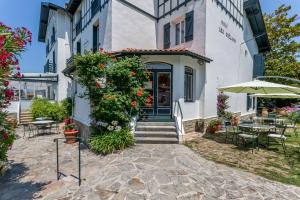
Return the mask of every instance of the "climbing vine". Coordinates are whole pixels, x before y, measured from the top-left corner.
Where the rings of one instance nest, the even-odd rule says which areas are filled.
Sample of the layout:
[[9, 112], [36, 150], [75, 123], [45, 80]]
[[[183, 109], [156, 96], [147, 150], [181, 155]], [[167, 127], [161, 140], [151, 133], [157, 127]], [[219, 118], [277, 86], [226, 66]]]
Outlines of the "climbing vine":
[[80, 84], [86, 88], [86, 92], [82, 96], [89, 99], [91, 106], [92, 129], [94, 134], [108, 132], [117, 131], [121, 129], [127, 128], [133, 116], [138, 114], [141, 106], [144, 104], [148, 96], [147, 92], [144, 91], [144, 84], [148, 79], [146, 68], [140, 58], [135, 56], [131, 57], [117, 58], [110, 54], [101, 50], [96, 53], [88, 53], [82, 56], [78, 55], [75, 59], [76, 75]]

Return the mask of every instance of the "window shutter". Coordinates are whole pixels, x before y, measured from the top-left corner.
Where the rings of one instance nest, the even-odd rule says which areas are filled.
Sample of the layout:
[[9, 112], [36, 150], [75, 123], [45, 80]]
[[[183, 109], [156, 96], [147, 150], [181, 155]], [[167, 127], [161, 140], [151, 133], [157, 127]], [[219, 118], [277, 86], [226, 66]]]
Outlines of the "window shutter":
[[194, 12], [192, 11], [188, 13], [186, 13], [185, 26], [186, 32], [185, 41], [187, 42], [193, 40], [193, 36], [194, 24]]
[[261, 54], [256, 54], [258, 55], [254, 55], [253, 60], [253, 78], [257, 77], [258, 76], [262, 76], [264, 75], [265, 67], [264, 60], [264, 56]]
[[164, 49], [170, 48], [170, 23], [168, 23], [164, 25]]

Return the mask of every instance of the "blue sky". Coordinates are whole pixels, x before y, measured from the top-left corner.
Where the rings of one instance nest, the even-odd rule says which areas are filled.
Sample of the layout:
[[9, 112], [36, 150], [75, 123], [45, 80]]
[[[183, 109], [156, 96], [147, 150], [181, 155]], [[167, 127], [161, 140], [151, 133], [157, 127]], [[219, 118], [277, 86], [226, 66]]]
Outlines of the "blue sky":
[[[18, 27], [23, 26], [28, 28], [33, 34], [33, 40], [32, 45], [27, 48], [26, 52], [22, 54], [22, 58], [20, 60], [21, 72], [42, 72], [45, 61], [45, 44], [37, 41], [40, 11], [40, 4], [42, 0], [0, 0], [0, 21], [12, 27]], [[292, 11], [293, 14], [300, 13], [300, 0], [260, 0], [262, 5], [263, 12], [270, 12], [282, 4], [292, 5], [293, 8]], [[48, 0], [50, 2], [59, 5], [63, 7], [68, 0]]]

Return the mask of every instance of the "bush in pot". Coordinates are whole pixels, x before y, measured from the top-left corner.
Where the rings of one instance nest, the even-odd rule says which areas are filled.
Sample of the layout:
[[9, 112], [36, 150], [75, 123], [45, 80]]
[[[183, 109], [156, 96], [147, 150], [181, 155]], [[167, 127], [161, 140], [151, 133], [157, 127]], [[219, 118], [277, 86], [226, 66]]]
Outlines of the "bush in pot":
[[66, 143], [69, 144], [75, 143], [77, 141], [76, 137], [79, 132], [76, 128], [76, 126], [73, 121], [74, 120], [67, 118], [69, 119], [65, 119], [64, 124], [65, 122], [64, 129], [64, 134], [66, 139]]
[[221, 121], [219, 120], [211, 120], [208, 125], [206, 131], [206, 132], [211, 133], [215, 133], [216, 131], [221, 129]]

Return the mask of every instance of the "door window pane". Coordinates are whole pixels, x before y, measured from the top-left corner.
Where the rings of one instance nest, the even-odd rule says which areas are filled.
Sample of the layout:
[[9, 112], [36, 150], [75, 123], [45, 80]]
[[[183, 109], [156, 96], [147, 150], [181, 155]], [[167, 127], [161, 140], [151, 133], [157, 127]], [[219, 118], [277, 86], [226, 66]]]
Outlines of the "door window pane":
[[171, 91], [171, 74], [168, 72], [158, 72], [157, 75], [157, 105], [162, 107], [165, 106], [170, 106], [171, 104], [171, 95], [170, 97]]

